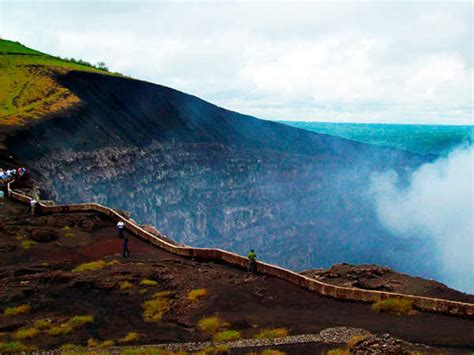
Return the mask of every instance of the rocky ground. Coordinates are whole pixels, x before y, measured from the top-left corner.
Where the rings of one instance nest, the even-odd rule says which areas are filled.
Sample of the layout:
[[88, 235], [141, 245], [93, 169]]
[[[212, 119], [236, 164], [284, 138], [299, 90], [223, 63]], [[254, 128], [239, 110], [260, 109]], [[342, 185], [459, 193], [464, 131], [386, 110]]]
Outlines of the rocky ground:
[[454, 300], [463, 302], [474, 303], [474, 295], [467, 294], [450, 288], [439, 282], [432, 280], [427, 280], [419, 277], [415, 277], [405, 274], [397, 272], [387, 267], [383, 267], [376, 265], [361, 265], [337, 264], [328, 269], [321, 269], [309, 270], [302, 272], [302, 274], [325, 282], [341, 286], [354, 287], [364, 289], [393, 292], [416, 295]]
[[[0, 211], [0, 301], [2, 314], [0, 318], [0, 344], [17, 341], [43, 349], [55, 349], [66, 343], [85, 346], [91, 338], [98, 342], [111, 341], [118, 345], [161, 344], [166, 343], [208, 341], [211, 337], [199, 330], [198, 323], [202, 318], [216, 315], [227, 324], [224, 328], [240, 331], [242, 338], [252, 338], [262, 330], [272, 328], [286, 328], [290, 335], [319, 334], [322, 330], [341, 326], [364, 329], [373, 334], [389, 333], [395, 337], [451, 351], [465, 351], [474, 349], [474, 322], [470, 320], [425, 313], [420, 313], [414, 316], [398, 316], [373, 312], [369, 304], [342, 302], [319, 296], [278, 279], [259, 275], [255, 276], [226, 265], [199, 262], [172, 255], [130, 236], [131, 258], [121, 259], [121, 247], [113, 222], [92, 213], [62, 214], [32, 217], [25, 206], [6, 200]], [[291, 353], [319, 352], [328, 348], [320, 343], [278, 346]], [[144, 311], [147, 302], [158, 300], [160, 311], [156, 321], [147, 321]], [[67, 330], [73, 316], [91, 316], [93, 320]], [[90, 262], [98, 262], [94, 270], [73, 271], [77, 266]], [[205, 289], [207, 294], [194, 300], [189, 298], [190, 290]], [[29, 306], [24, 313], [6, 315], [5, 312], [21, 305]], [[138, 333], [138, 338], [128, 341], [123, 340], [130, 333]]]

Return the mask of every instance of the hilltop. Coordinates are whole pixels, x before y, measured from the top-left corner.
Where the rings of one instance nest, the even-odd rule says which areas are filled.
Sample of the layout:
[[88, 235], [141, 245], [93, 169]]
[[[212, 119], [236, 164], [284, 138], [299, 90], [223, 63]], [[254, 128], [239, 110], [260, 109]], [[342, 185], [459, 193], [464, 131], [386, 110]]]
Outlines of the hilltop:
[[61, 85], [56, 78], [71, 71], [93, 72], [107, 74], [107, 72], [99, 69], [85, 62], [81, 64], [77, 61], [63, 59], [49, 55], [27, 47], [17, 42], [1, 39], [0, 44], [0, 125], [12, 127], [25, 124], [47, 115], [70, 108], [80, 103], [79, 98], [67, 88]]

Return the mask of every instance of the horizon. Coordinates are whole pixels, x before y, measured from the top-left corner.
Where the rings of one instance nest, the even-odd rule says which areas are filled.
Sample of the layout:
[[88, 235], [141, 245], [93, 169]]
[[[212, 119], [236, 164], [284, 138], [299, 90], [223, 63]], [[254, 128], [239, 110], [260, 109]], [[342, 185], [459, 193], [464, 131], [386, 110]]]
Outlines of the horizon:
[[[293, 6], [287, 3], [242, 3], [230, 1], [223, 4], [143, 1], [135, 4], [121, 2], [79, 3], [66, 1], [44, 2], [40, 1], [18, 2], [5, 1], [0, 4], [0, 32], [3, 38], [21, 42], [27, 46], [52, 55], [79, 58], [93, 62], [104, 61], [110, 69], [135, 78], [171, 87], [197, 96], [224, 108], [272, 121], [295, 121], [329, 123], [393, 124], [472, 126], [472, 15], [470, 3], [441, 4], [423, 3], [410, 4], [398, 2], [335, 5], [321, 2], [299, 3]], [[179, 25], [172, 20], [178, 16], [183, 20]], [[382, 23], [378, 17], [382, 11], [386, 17]], [[263, 13], [267, 16], [261, 21], [258, 15]]]

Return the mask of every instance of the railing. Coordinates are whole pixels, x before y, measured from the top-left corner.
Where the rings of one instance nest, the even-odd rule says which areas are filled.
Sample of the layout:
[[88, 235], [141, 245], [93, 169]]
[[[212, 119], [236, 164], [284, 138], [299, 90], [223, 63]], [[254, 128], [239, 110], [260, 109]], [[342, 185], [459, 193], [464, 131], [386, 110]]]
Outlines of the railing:
[[[328, 284], [277, 266], [258, 261], [257, 266], [258, 273], [279, 278], [321, 295], [341, 300], [364, 302], [372, 303], [391, 298], [401, 298], [410, 300], [416, 309], [433, 313], [437, 313], [470, 318], [474, 318], [474, 304], [435, 298], [380, 291], [359, 289]], [[239, 268], [245, 268], [248, 262], [246, 258], [237, 254], [219, 249], [197, 248], [186, 246], [177, 246], [167, 242], [163, 234], [155, 235], [145, 230], [135, 223], [124, 217], [112, 209], [96, 203], [90, 203], [49, 206], [41, 203], [37, 203], [37, 211], [43, 213], [97, 212], [107, 216], [116, 222], [122, 221], [129, 232], [166, 251], [180, 256], [202, 260], [223, 262]], [[8, 182], [7, 187], [7, 195], [12, 199], [29, 205], [32, 199], [26, 195], [13, 191]]]

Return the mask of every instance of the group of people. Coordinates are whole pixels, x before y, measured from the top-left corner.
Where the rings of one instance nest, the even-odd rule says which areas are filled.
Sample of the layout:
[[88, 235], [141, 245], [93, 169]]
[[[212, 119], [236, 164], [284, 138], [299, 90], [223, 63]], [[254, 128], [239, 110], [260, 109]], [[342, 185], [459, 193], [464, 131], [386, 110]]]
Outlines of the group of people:
[[0, 168], [0, 183], [7, 183], [14, 179], [16, 179], [28, 174], [28, 169], [21, 167], [20, 168], [14, 169], [2, 170], [4, 169]]

